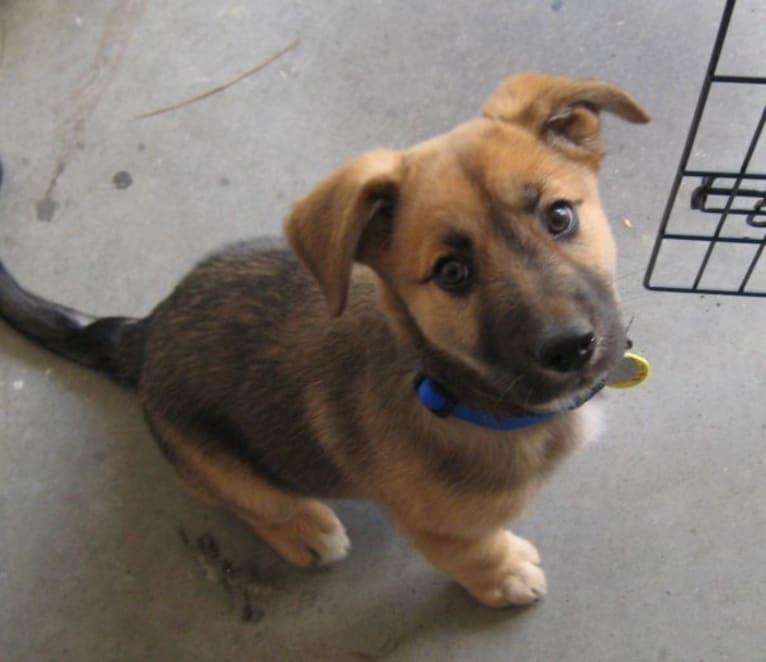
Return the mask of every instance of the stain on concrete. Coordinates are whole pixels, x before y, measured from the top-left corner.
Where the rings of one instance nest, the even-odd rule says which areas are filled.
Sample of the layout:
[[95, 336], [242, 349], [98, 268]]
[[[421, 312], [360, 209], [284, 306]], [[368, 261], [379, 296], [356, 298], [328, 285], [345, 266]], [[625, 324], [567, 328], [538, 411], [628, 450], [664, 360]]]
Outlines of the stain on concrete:
[[183, 527], [179, 527], [178, 534], [183, 545], [192, 552], [204, 577], [211, 583], [220, 586], [227, 598], [229, 610], [236, 614], [242, 623], [253, 625], [259, 623], [266, 614], [262, 601], [282, 583], [282, 577], [268, 573], [262, 568], [252, 563], [237, 565], [223, 555], [215, 538], [208, 532], [195, 536], [190, 536]]
[[396, 637], [391, 636], [385, 639], [376, 651], [371, 652], [361, 651], [353, 651], [351, 654], [353, 660], [360, 662], [381, 662], [394, 653], [402, 645], [403, 641]]
[[131, 186], [133, 182], [133, 178], [129, 172], [124, 170], [118, 172], [114, 175], [112, 180], [114, 185], [117, 189], [122, 190], [127, 188]]
[[44, 222], [51, 222], [60, 204], [53, 199], [53, 193], [60, 177], [64, 171], [66, 166], [65, 160], [60, 160], [57, 164], [44, 195], [42, 199], [38, 200], [35, 204], [37, 220]]
[[59, 113], [63, 118], [55, 130], [58, 156], [56, 169], [50, 179], [43, 198], [36, 203], [37, 218], [42, 221], [51, 222], [58, 206], [52, 196], [58, 179], [66, 163], [75, 150], [83, 150], [86, 145], [86, 130], [88, 121], [97, 107], [103, 95], [117, 74], [129, 42], [142, 13], [147, 0], [116, 0], [106, 19], [96, 54], [90, 64], [83, 72]]
[[556, 12], [557, 12], [562, 8], [564, 4], [563, 0], [553, 0], [551, 4], [551, 9]]

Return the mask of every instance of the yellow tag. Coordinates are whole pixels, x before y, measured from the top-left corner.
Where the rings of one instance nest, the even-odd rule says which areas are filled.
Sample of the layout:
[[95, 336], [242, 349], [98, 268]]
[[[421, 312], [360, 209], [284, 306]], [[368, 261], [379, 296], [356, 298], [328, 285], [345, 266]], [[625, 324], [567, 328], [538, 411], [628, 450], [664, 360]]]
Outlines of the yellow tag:
[[631, 352], [626, 352], [621, 360], [607, 377], [607, 385], [614, 388], [628, 388], [636, 386], [646, 380], [650, 372], [650, 364], [645, 358]]

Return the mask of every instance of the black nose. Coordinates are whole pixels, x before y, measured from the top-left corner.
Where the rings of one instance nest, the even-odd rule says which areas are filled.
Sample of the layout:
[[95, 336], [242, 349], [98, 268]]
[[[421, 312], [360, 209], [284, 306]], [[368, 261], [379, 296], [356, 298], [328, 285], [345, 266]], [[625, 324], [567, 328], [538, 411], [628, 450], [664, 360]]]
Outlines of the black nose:
[[591, 325], [586, 320], [573, 320], [552, 325], [546, 329], [543, 340], [539, 346], [538, 353], [538, 359], [545, 368], [551, 369], [561, 372], [571, 372], [581, 368], [593, 357], [596, 339]]

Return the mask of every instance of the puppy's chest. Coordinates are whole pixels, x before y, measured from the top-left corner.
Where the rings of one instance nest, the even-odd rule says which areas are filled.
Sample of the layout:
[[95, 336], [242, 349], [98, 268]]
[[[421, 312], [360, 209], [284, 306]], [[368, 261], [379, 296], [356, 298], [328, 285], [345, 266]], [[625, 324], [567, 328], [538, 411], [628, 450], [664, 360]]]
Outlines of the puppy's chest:
[[521, 515], [533, 500], [544, 479], [567, 454], [588, 439], [590, 433], [589, 416], [579, 412], [573, 415], [565, 415], [551, 424], [541, 425], [522, 433], [510, 434], [455, 427], [442, 427], [441, 439], [421, 439], [417, 456], [410, 456], [406, 463], [394, 462], [393, 480], [383, 482], [383, 493], [378, 495], [396, 511], [406, 513], [407, 520], [432, 530], [447, 533], [457, 527], [462, 531], [478, 533], [505, 524]]
[[431, 473], [433, 477], [458, 490], [513, 490], [544, 479], [570, 452], [597, 436], [600, 420], [597, 407], [588, 407], [576, 412], [565, 413], [549, 422], [513, 432], [500, 432], [477, 427], [448, 419], [433, 427], [428, 438], [420, 440], [419, 446], [424, 470]]

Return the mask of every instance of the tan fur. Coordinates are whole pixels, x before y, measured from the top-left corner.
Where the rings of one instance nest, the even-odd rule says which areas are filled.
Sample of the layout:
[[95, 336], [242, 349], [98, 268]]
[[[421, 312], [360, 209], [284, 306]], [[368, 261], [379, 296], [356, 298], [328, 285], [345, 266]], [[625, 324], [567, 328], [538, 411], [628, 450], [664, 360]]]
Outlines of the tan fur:
[[[318, 280], [332, 312], [337, 315], [344, 309], [350, 271], [366, 225], [375, 212], [376, 206], [399, 181], [402, 161], [402, 154], [387, 150], [379, 150], [362, 155], [349, 163], [318, 184], [313, 191], [296, 202], [291, 217], [290, 233], [296, 251], [304, 257], [307, 266]], [[311, 223], [317, 218], [332, 218], [336, 221], [330, 225], [317, 226]]]
[[172, 447], [177, 470], [194, 496], [212, 504], [222, 506], [236, 514], [251, 526], [257, 534], [290, 562], [299, 566], [330, 563], [345, 557], [350, 546], [344, 527], [330, 508], [317, 500], [298, 496], [277, 488], [235, 460], [212, 451], [204, 452], [206, 439], [189, 440], [159, 414], [146, 410], [147, 418], [156, 435]]
[[[225, 253], [198, 266], [151, 318], [139, 391], [150, 422], [165, 451], [194, 491], [240, 515], [285, 558], [300, 565], [341, 559], [349, 547], [344, 529], [330, 509], [313, 496], [363, 497], [377, 501], [426, 556], [482, 602], [493, 607], [534, 602], [547, 590], [536, 548], [504, 529], [529, 506], [542, 481], [569, 452], [587, 439], [590, 404], [520, 431], [498, 432], [430, 413], [415, 399], [413, 381], [422, 361], [425, 370], [441, 370], [461, 397], [488, 411], [545, 408], [564, 400], [576, 387], [555, 385], [565, 377], [525, 375], [526, 364], [546, 326], [590, 313], [597, 334], [602, 371], [622, 351], [614, 296], [615, 247], [597, 192], [596, 173], [600, 161], [599, 110], [607, 110], [636, 123], [649, 118], [632, 98], [613, 84], [528, 73], [506, 80], [485, 104], [482, 116], [407, 150], [375, 150], [349, 161], [297, 202], [286, 223], [286, 237], [324, 295], [324, 303], [293, 259], [258, 247], [251, 253]], [[468, 241], [479, 285], [461, 297], [433, 285], [434, 263], [463, 240]], [[540, 212], [559, 199], [577, 201], [580, 218], [578, 233], [569, 241], [555, 242], [540, 225]], [[588, 296], [602, 309], [582, 308]], [[274, 429], [261, 428], [261, 420], [273, 420]]]

